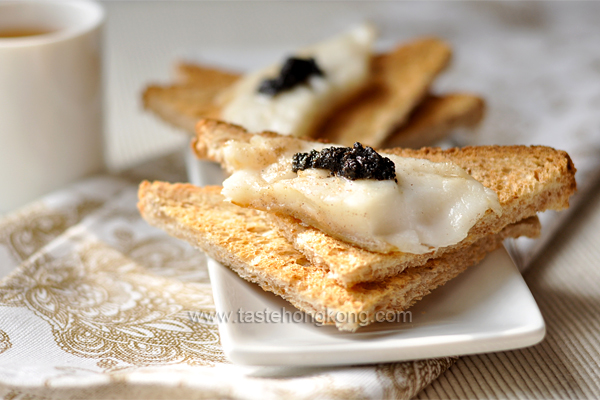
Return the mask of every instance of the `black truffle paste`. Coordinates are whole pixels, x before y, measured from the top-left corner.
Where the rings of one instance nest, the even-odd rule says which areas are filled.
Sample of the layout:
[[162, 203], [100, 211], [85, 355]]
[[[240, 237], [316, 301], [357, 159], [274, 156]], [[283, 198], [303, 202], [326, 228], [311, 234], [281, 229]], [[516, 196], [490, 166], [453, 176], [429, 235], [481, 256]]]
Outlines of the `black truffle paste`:
[[396, 178], [395, 165], [389, 158], [381, 156], [371, 147], [363, 147], [360, 143], [356, 142], [352, 148], [348, 147], [334, 147], [326, 148], [320, 151], [313, 150], [309, 153], [296, 153], [293, 157], [292, 170], [295, 172], [312, 168], [329, 170], [332, 176], [340, 176], [352, 180], [364, 179], [385, 180], [393, 180], [397, 182]]
[[291, 89], [300, 84], [304, 83], [312, 76], [324, 76], [324, 74], [317, 64], [314, 58], [301, 59], [303, 58], [290, 57], [285, 62], [282, 67], [278, 77], [271, 79], [264, 79], [257, 90], [261, 93], [274, 96], [280, 93]]

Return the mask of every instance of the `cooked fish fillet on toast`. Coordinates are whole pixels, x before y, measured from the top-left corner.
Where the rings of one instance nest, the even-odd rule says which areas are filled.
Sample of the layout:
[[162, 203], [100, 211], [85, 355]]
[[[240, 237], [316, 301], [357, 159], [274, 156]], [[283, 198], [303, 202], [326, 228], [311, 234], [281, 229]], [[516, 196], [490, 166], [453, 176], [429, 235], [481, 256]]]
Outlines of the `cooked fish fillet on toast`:
[[[373, 56], [371, 77], [367, 90], [347, 105], [332, 113], [332, 118], [313, 135], [317, 137], [328, 130], [328, 137], [342, 144], [352, 140], [358, 134], [365, 144], [379, 147], [388, 136], [398, 139], [406, 132], [409, 138], [407, 143], [430, 144], [429, 139], [437, 140], [456, 127], [472, 127], [482, 118], [481, 107], [476, 106], [484, 101], [477, 97], [467, 105], [465, 97], [472, 97], [467, 94], [454, 94], [437, 96], [425, 96], [433, 79], [448, 63], [451, 53], [450, 48], [442, 41], [433, 37], [414, 41], [385, 54]], [[222, 95], [240, 76], [234, 73], [204, 66], [182, 63], [177, 66], [177, 82], [171, 85], [152, 85], [146, 88], [143, 97], [144, 106], [171, 124], [193, 134], [195, 122], [203, 118], [219, 118], [222, 102]], [[414, 117], [410, 115], [419, 103], [423, 103]], [[422, 139], [414, 138], [421, 135]], [[341, 112], [344, 116], [337, 116]]]
[[508, 226], [498, 233], [485, 236], [467, 247], [448, 252], [438, 258], [430, 260], [422, 266], [408, 269], [397, 275], [375, 283], [363, 283], [347, 288], [330, 278], [326, 270], [315, 266], [271, 225], [265, 212], [248, 208], [243, 208], [224, 201], [220, 187], [199, 188], [188, 184], [172, 184], [161, 182], [144, 182], [140, 185], [138, 207], [143, 217], [150, 223], [206, 252], [210, 256], [233, 270], [241, 277], [284, 298], [298, 308], [312, 315], [321, 323], [334, 323], [339, 329], [352, 331], [375, 320], [378, 312], [403, 311], [437, 287], [445, 283], [484, 258], [485, 254], [501, 245], [502, 240], [507, 237], [534, 236], [540, 231], [536, 216]]
[[[462, 168], [475, 179], [496, 193], [503, 213], [499, 215], [490, 210], [471, 228], [466, 238], [455, 245], [440, 248], [426, 254], [414, 254], [395, 252], [385, 254], [368, 251], [348, 243], [307, 225], [288, 215], [282, 214], [277, 204], [269, 205], [271, 212], [269, 217], [285, 238], [313, 264], [331, 272], [340, 285], [351, 286], [359, 282], [381, 280], [401, 272], [407, 268], [425, 264], [429, 259], [437, 258], [447, 252], [457, 251], [491, 235], [498, 234], [507, 226], [536, 215], [536, 213], [550, 209], [559, 210], [568, 207], [570, 197], [576, 190], [574, 165], [566, 152], [542, 146], [483, 146], [442, 150], [438, 148], [424, 148], [417, 150], [395, 148], [386, 150], [387, 153], [405, 157], [420, 158], [436, 162], [452, 161]], [[226, 164], [222, 153], [223, 145], [230, 140], [249, 142], [254, 135], [248, 133], [241, 127], [214, 120], [203, 120], [197, 124], [197, 135], [192, 144], [193, 149], [200, 158], [207, 158], [221, 163], [229, 172], [233, 172], [231, 166]], [[301, 139], [278, 135], [271, 132], [260, 133], [265, 137], [278, 140], [279, 145], [286, 143], [292, 145]]]

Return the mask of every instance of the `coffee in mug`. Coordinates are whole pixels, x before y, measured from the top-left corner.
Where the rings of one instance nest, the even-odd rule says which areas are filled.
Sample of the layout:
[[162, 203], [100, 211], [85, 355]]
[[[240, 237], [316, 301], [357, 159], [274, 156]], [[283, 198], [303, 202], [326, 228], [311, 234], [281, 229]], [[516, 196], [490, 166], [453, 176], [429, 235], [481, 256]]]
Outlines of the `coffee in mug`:
[[37, 2], [30, 1], [0, 2], [0, 214], [22, 205], [48, 192], [59, 188], [81, 177], [101, 171], [104, 167], [103, 156], [102, 119], [101, 29], [104, 19], [104, 11], [99, 4], [89, 0], [71, 1], [46, 0]]

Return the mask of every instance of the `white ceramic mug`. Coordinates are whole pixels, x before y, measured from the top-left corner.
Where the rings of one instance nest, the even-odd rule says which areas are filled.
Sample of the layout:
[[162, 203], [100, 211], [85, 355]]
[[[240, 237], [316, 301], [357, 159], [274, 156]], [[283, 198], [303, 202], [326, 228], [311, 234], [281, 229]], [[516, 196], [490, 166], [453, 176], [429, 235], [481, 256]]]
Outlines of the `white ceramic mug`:
[[60, 1], [49, 0], [37, 2], [22, 1], [8, 2], [0, 1], [0, 215], [83, 176], [103, 170], [101, 40], [101, 29], [104, 19], [104, 11], [99, 4], [89, 1]]

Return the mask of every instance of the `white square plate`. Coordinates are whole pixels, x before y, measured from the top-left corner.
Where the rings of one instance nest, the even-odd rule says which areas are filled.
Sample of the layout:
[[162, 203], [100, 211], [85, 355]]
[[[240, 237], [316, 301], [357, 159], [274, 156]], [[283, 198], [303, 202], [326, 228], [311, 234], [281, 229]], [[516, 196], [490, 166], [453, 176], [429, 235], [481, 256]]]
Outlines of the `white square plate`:
[[226, 354], [233, 363], [256, 365], [335, 365], [376, 363], [509, 350], [533, 345], [541, 341], [545, 334], [545, 324], [535, 301], [521, 275], [503, 248], [488, 255], [485, 260], [421, 300], [404, 315], [406, 321], [376, 323], [360, 329], [356, 333], [342, 332], [331, 326], [318, 326], [308, 321], [296, 322], [289, 315], [284, 322], [240, 322], [240, 315], [247, 320], [262, 318], [279, 319], [286, 312], [299, 312], [284, 300], [240, 278], [232, 271], [213, 260], [209, 260], [209, 270], [217, 312], [221, 315], [231, 314], [229, 322], [219, 321], [220, 339]]
[[[293, 322], [294, 318], [299, 312], [285, 300], [239, 278], [236, 274], [214, 260], [209, 260], [209, 270], [217, 312], [221, 317], [221, 321], [217, 320], [224, 352], [233, 363], [256, 365], [293, 365], [298, 366], [360, 364], [397, 361], [508, 350], [534, 345], [542, 340], [545, 334], [545, 324], [535, 301], [525, 282], [504, 247], [488, 255], [483, 262], [462, 274], [420, 301], [404, 315], [405, 321], [376, 323], [360, 329], [356, 333], [342, 332], [331, 326], [318, 326], [305, 318], [303, 322]], [[190, 152], [187, 159], [190, 181], [197, 185], [219, 184], [223, 178], [220, 169], [208, 162], [196, 160]], [[257, 322], [258, 318], [267, 319], [268, 314], [269, 319], [282, 318], [283, 322]], [[247, 320], [254, 318], [255, 322], [240, 322], [240, 315]], [[228, 323], [222, 318], [230, 314]]]

